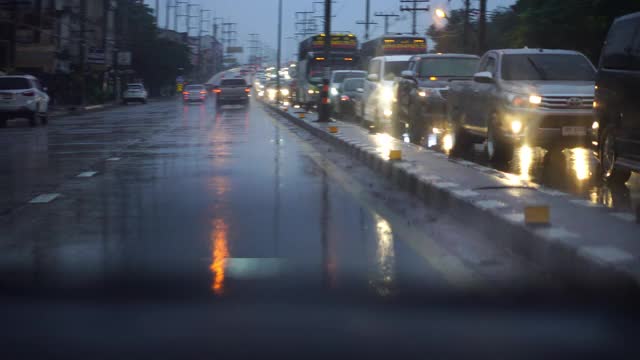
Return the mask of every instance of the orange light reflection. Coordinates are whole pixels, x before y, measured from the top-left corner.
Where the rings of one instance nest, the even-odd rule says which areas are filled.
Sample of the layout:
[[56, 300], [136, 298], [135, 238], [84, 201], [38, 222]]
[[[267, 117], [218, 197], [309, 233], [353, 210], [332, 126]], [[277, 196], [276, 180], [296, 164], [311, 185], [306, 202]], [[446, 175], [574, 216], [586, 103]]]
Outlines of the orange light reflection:
[[228, 236], [228, 227], [223, 219], [215, 219], [213, 222], [213, 230], [211, 236], [211, 240], [213, 244], [213, 251], [212, 262], [210, 266], [210, 270], [214, 276], [213, 280], [212, 289], [215, 294], [220, 295], [224, 293], [224, 286], [226, 261], [229, 256], [228, 243], [227, 234]]

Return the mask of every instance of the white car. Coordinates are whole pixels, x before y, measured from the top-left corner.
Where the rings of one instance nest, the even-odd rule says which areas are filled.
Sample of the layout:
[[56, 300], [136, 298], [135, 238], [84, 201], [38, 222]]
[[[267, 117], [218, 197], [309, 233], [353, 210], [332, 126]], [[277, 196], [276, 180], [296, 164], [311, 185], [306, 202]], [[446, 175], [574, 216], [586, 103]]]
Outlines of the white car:
[[394, 83], [397, 77], [401, 76], [402, 71], [407, 70], [411, 56], [407, 55], [394, 55], [377, 57], [370, 60], [368, 74], [365, 83], [363, 98], [362, 118], [367, 123], [372, 124], [381, 130], [390, 126], [393, 106], [396, 100], [394, 97]]
[[18, 118], [28, 118], [30, 126], [36, 126], [40, 121], [44, 126], [47, 122], [48, 105], [50, 100], [45, 90], [37, 78], [27, 75], [21, 76], [0, 76], [0, 127], [5, 127], [9, 119]]
[[148, 94], [143, 84], [137, 83], [127, 84], [127, 89], [123, 95], [123, 103], [127, 104], [130, 102], [140, 102], [146, 105]]

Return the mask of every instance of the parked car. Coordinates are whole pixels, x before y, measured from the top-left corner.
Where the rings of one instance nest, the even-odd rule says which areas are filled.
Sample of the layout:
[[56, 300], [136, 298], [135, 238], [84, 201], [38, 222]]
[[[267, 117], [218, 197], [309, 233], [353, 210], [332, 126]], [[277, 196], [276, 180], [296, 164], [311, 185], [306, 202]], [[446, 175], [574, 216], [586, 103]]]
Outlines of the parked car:
[[580, 52], [563, 50], [525, 49], [492, 50], [486, 53], [480, 61], [479, 68], [472, 81], [451, 82], [447, 105], [447, 131], [453, 135], [453, 150], [464, 148], [468, 143], [478, 140], [486, 143], [486, 150], [490, 161], [507, 162], [513, 157], [515, 146], [525, 144], [549, 149], [586, 145], [590, 139], [594, 117], [592, 105], [594, 99], [595, 69], [591, 62]]
[[598, 128], [597, 141], [598, 156], [600, 160], [603, 179], [611, 183], [625, 183], [631, 175], [631, 171], [640, 172], [640, 104], [638, 97], [640, 90], [640, 12], [616, 19], [610, 30], [603, 49], [596, 80], [595, 100], [594, 104], [598, 121], [593, 127]]
[[349, 116], [350, 117], [355, 115], [356, 104], [359, 104], [364, 92], [364, 88], [365, 78], [348, 78], [343, 81], [340, 88], [339, 97], [334, 105], [334, 110], [337, 115], [341, 117]]
[[[185, 87], [183, 93], [183, 103], [198, 102], [204, 102], [207, 97], [207, 91], [205, 86], [200, 84], [190, 84]], [[214, 90], [215, 92], [215, 87]]]
[[411, 56], [407, 55], [394, 55], [392, 56], [386, 56], [376, 57], [370, 60], [367, 78], [365, 84], [362, 106], [358, 113], [364, 122], [380, 129], [388, 127], [392, 114], [393, 102], [396, 100], [393, 92], [394, 82], [401, 74], [403, 70], [407, 70]]
[[367, 74], [365, 71], [351, 70], [336, 70], [331, 73], [329, 88], [329, 97], [332, 111], [336, 112], [335, 104], [338, 104], [341, 94], [341, 86], [345, 79], [350, 78], [365, 78]]
[[402, 71], [402, 78], [396, 82], [396, 100], [392, 118], [394, 132], [399, 135], [407, 130], [413, 142], [420, 144], [424, 138], [430, 134], [434, 128], [438, 131], [446, 127], [446, 107], [449, 84], [455, 81], [471, 80], [478, 66], [479, 57], [474, 55], [454, 54], [427, 54], [413, 57], [409, 64], [409, 70]]
[[246, 106], [249, 105], [249, 97], [251, 90], [251, 85], [247, 84], [246, 80], [240, 76], [235, 78], [226, 78], [221, 80], [219, 85], [214, 88], [214, 92], [216, 95], [216, 102], [217, 106], [221, 106], [229, 104], [241, 104]]
[[9, 119], [24, 117], [28, 119], [31, 126], [36, 126], [40, 121], [43, 125], [47, 123], [47, 115], [49, 100], [46, 90], [42, 85], [37, 78], [27, 75], [23, 76], [0, 76], [0, 127], [5, 127]]
[[143, 84], [139, 83], [132, 83], [127, 85], [127, 89], [123, 95], [123, 103], [127, 104], [131, 102], [138, 102], [146, 104], [148, 96], [148, 93], [145, 88]]

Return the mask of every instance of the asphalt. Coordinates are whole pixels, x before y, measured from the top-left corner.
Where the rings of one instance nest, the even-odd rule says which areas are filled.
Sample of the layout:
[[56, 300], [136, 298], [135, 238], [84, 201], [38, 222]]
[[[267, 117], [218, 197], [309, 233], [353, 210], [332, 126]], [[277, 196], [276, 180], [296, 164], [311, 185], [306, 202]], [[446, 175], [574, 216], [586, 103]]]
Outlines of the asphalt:
[[303, 278], [305, 285], [367, 289], [380, 296], [415, 288], [471, 288], [504, 289], [516, 284], [545, 283], [547, 274], [447, 216], [434, 212], [351, 158], [285, 120], [272, 116], [257, 102], [248, 109], [230, 106], [218, 110], [210, 99], [204, 104], [184, 105], [174, 100], [127, 106], [73, 116], [53, 117], [48, 127], [31, 128], [17, 120], [0, 133], [1, 190], [0, 279], [4, 283], [18, 283], [22, 286], [95, 284], [112, 277], [192, 277], [218, 296], [240, 281]]

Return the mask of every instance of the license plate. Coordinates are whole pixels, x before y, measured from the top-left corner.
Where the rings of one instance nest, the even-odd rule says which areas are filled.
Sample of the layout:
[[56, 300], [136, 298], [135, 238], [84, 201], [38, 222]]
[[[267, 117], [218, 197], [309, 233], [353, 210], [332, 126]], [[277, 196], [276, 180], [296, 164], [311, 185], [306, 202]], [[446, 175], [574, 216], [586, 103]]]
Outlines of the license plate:
[[586, 136], [586, 127], [563, 127], [562, 130], [562, 135], [565, 136]]

